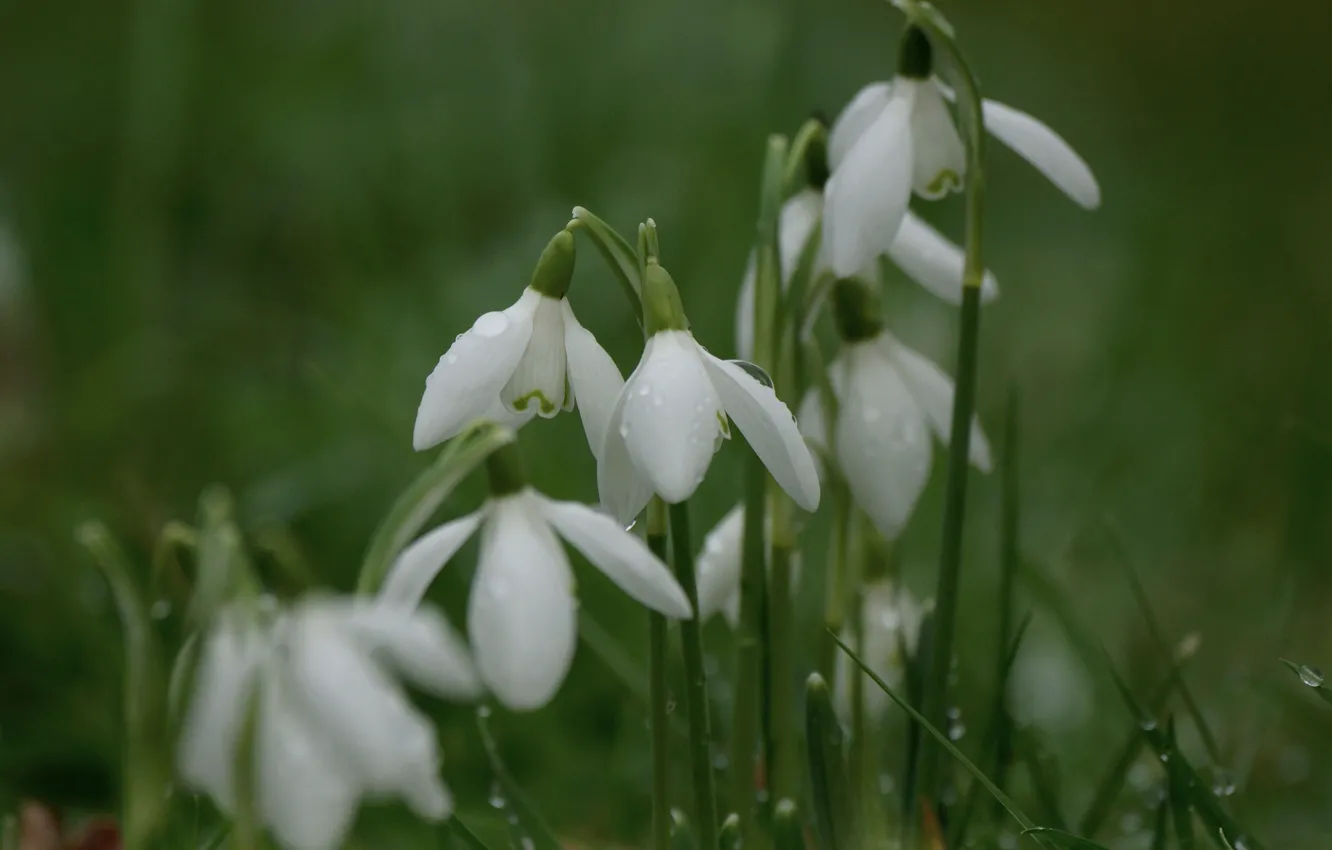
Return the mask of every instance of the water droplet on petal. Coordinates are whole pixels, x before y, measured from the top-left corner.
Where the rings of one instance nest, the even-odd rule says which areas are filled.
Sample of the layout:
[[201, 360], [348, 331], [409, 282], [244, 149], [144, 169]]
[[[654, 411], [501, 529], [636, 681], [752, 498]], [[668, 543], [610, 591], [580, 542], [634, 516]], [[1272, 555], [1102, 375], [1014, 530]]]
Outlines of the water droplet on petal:
[[649, 384], [644, 383], [639, 386], [637, 391], [639, 395], [645, 397], [651, 393], [651, 388]]
[[1149, 717], [1141, 720], [1140, 725], [1143, 730], [1149, 732], [1153, 731], [1157, 729], [1157, 721], [1153, 718]]
[[508, 328], [510, 323], [508, 317], [502, 312], [495, 311], [484, 314], [477, 319], [473, 326], [472, 331], [481, 337], [492, 338], [504, 333]]
[[1322, 686], [1324, 682], [1324, 676], [1319, 668], [1307, 665], [1302, 665], [1299, 669], [1299, 674], [1300, 678], [1304, 684], [1310, 687], [1317, 688]]
[[630, 431], [629, 426], [627, 422], [622, 422], [619, 429], [619, 433], [621, 437], [627, 439], [629, 435]]
[[503, 808], [507, 805], [507, 801], [504, 795], [501, 787], [498, 782], [492, 784], [488, 800], [489, 804], [493, 807], [498, 809]]
[[637, 523], [637, 518], [625, 526], [625, 532], [632, 532], [635, 527]]
[[459, 359], [457, 355], [451, 352], [445, 355], [445, 363], [448, 365], [456, 365]]

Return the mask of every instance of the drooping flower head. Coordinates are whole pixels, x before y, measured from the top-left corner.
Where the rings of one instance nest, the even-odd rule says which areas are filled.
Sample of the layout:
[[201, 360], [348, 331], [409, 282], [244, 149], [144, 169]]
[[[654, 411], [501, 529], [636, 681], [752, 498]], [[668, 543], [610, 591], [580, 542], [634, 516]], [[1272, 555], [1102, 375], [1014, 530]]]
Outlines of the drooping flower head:
[[[402, 797], [421, 817], [436, 820], [448, 817], [453, 803], [440, 779], [438, 747], [433, 725], [412, 706], [395, 679], [400, 675], [441, 696], [471, 700], [482, 690], [463, 643], [431, 608], [392, 613], [360, 601], [312, 597], [287, 610], [246, 600], [219, 611], [205, 637], [178, 753], [179, 769], [185, 783], [209, 794], [224, 813], [236, 810], [238, 788], [251, 788], [256, 812], [284, 847], [294, 850], [330, 850], [341, 845], [362, 798]], [[253, 747], [246, 761], [254, 772], [242, 786], [236, 773], [241, 745]]]
[[472, 422], [483, 417], [518, 426], [537, 415], [548, 418], [578, 406], [590, 447], [596, 454], [601, 444], [610, 408], [624, 383], [618, 369], [593, 335], [579, 324], [566, 298], [575, 263], [575, 238], [565, 229], [550, 240], [538, 263], [531, 282], [517, 302], [506, 310], [484, 314], [450, 346], [428, 378], [416, 419], [413, 442], [416, 450], [425, 450], [454, 436]]
[[[872, 259], [885, 252], [902, 228], [912, 193], [931, 200], [961, 189], [966, 170], [966, 152], [946, 102], [953, 96], [933, 75], [932, 47], [923, 31], [912, 25], [904, 36], [897, 75], [891, 82], [872, 83], [860, 91], [835, 122], [828, 145], [832, 176], [827, 187], [824, 235], [833, 272], [843, 277], [857, 274]], [[1077, 203], [1089, 210], [1100, 205], [1100, 188], [1086, 163], [1060, 136], [1032, 116], [988, 99], [981, 105], [986, 129], [1034, 165]]]
[[599, 460], [598, 483], [603, 503], [622, 523], [632, 522], [654, 493], [670, 504], [687, 500], [702, 481], [713, 457], [734, 421], [778, 484], [805, 510], [816, 510], [819, 500], [818, 472], [788, 408], [778, 399], [774, 391], [738, 365], [715, 357], [697, 343], [688, 329], [674, 280], [655, 260], [648, 261], [643, 288], [645, 328], [649, 337], [639, 364], [614, 404]]
[[[896, 688], [902, 680], [906, 663], [916, 650], [918, 635], [925, 610], [907, 588], [886, 578], [868, 583], [864, 588], [859, 615], [863, 633], [858, 652], [862, 659], [883, 678], [890, 687]], [[851, 722], [853, 702], [853, 675], [862, 675], [862, 697], [866, 715], [872, 720], [880, 718], [888, 707], [890, 698], [844, 653], [838, 653], [834, 673], [834, 699], [837, 710], [845, 722]], [[844, 627], [841, 638], [851, 646], [857, 645], [852, 630]]]
[[416, 607], [440, 570], [479, 528], [481, 533], [479, 561], [469, 597], [468, 630], [482, 681], [506, 705], [519, 711], [540, 708], [553, 697], [569, 670], [577, 643], [577, 604], [574, 576], [560, 540], [568, 542], [635, 600], [676, 619], [693, 616], [688, 600], [668, 568], [640, 540], [607, 515], [581, 504], [551, 500], [527, 485], [514, 446], [508, 446], [488, 458], [492, 496], [479, 511], [431, 530], [406, 548], [393, 564], [379, 595], [380, 606], [389, 611], [409, 611]]
[[[931, 432], [946, 443], [949, 437], [954, 390], [953, 382], [936, 364], [901, 343], [884, 328], [876, 293], [860, 280], [842, 279], [833, 288], [834, 313], [844, 347], [829, 368], [829, 382], [838, 403], [835, 429], [829, 430], [819, 389], [812, 390], [801, 403], [800, 426], [807, 439], [824, 447], [847, 482], [855, 501], [887, 539], [896, 539], [909, 518], [929, 476], [933, 454]], [[977, 420], [973, 420], [970, 444], [970, 461], [984, 472], [990, 469], [990, 448]]]

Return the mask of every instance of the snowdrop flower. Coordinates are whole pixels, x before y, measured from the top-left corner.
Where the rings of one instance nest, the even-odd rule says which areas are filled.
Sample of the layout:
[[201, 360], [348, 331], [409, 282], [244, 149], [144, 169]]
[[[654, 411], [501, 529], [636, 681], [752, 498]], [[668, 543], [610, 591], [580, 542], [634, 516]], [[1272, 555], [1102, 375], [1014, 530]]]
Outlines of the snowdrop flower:
[[203, 641], [195, 682], [178, 752], [179, 770], [186, 783], [209, 794], [224, 812], [236, 810], [238, 746], [252, 746], [254, 810], [283, 846], [295, 850], [329, 850], [342, 845], [361, 797], [402, 797], [420, 816], [437, 821], [450, 815], [452, 801], [439, 776], [437, 741], [433, 725], [410, 704], [394, 676], [399, 674], [444, 697], [471, 698], [480, 694], [480, 684], [461, 639], [430, 608], [403, 614], [345, 600], [321, 598], [303, 601], [287, 612], [238, 603], [220, 612]]
[[[887, 251], [883, 246], [899, 232], [912, 192], [930, 200], [961, 189], [966, 167], [966, 151], [945, 101], [951, 95], [932, 74], [931, 46], [925, 33], [911, 26], [904, 39], [898, 75], [890, 82], [873, 83], [860, 91], [835, 122], [829, 141], [829, 157], [833, 175], [829, 182], [825, 232], [831, 266], [838, 276], [852, 276], [876, 255]], [[1100, 188], [1085, 161], [1055, 132], [1032, 116], [988, 99], [982, 105], [986, 129], [1027, 160], [1083, 208], [1094, 209], [1100, 204]]]
[[[882, 252], [905, 273], [929, 292], [950, 303], [961, 304], [964, 257], [962, 250], [921, 218], [907, 210], [895, 238], [890, 240]], [[783, 288], [787, 286], [806, 244], [814, 230], [819, 227], [824, 213], [825, 199], [822, 187], [806, 187], [785, 202], [780, 214], [778, 236]], [[748, 359], [753, 356], [755, 264], [751, 256], [740, 290], [736, 322], [736, 341], [738, 356]], [[881, 281], [879, 253], [874, 253], [853, 275], [869, 282]], [[831, 270], [826, 247], [821, 243], [814, 257], [813, 276]], [[983, 279], [981, 295], [983, 301], [991, 300], [999, 293], [995, 276], [987, 271]]]
[[[902, 679], [906, 663], [915, 652], [924, 610], [909, 591], [888, 580], [881, 580], [865, 584], [860, 614], [865, 636], [858, 653], [868, 666], [891, 687], [896, 688]], [[845, 652], [838, 653], [834, 673], [834, 705], [844, 722], [849, 722], [852, 715], [852, 677], [859, 669]], [[863, 701], [866, 714], [871, 719], [881, 717], [888, 707], [890, 698], [867, 675], [861, 672]], [[852, 629], [844, 628], [840, 637], [850, 646], [856, 646]]]
[[820, 498], [817, 469], [791, 414], [772, 389], [735, 364], [716, 358], [700, 346], [688, 330], [678, 292], [669, 274], [654, 260], [649, 261], [643, 287], [645, 327], [649, 336], [640, 363], [617, 398], [608, 423], [598, 466], [598, 485], [604, 505], [625, 525], [638, 515], [654, 492], [670, 504], [688, 500], [702, 480], [714, 454], [729, 433], [729, 422], [733, 420], [779, 485], [806, 511], [816, 510]]
[[[734, 630], [740, 625], [740, 589], [743, 555], [743, 542], [745, 513], [744, 504], [732, 508], [705, 536], [702, 549], [696, 559], [698, 602], [700, 619], [706, 621], [719, 612], [723, 614], [729, 626]], [[802, 567], [798, 552], [792, 552], [791, 579], [794, 586], [799, 584]]]
[[[934, 363], [901, 343], [884, 329], [873, 293], [861, 281], [839, 279], [833, 290], [834, 313], [844, 346], [829, 370], [829, 382], [840, 405], [835, 430], [830, 435], [818, 389], [808, 393], [800, 408], [800, 428], [809, 440], [830, 452], [856, 503], [864, 510], [884, 537], [895, 540], [909, 518], [928, 479], [932, 461], [931, 430], [946, 444], [950, 431], [954, 388], [952, 380]], [[977, 420], [973, 420], [970, 445], [970, 461], [985, 473], [991, 469], [990, 448]]]
[[568, 672], [577, 643], [575, 578], [559, 539], [569, 543], [634, 599], [677, 620], [693, 616], [687, 597], [668, 569], [640, 540], [607, 515], [580, 504], [548, 499], [527, 485], [516, 463], [516, 447], [508, 446], [488, 458], [492, 497], [475, 513], [442, 525], [413, 542], [397, 557], [380, 592], [380, 604], [390, 610], [409, 610], [419, 604], [428, 586], [465, 541], [481, 529], [479, 562], [469, 597], [468, 631], [482, 681], [505, 705], [517, 710], [537, 709], [551, 700]]
[[486, 313], [478, 318], [472, 328], [458, 337], [428, 378], [415, 423], [413, 443], [417, 450], [425, 450], [456, 435], [475, 419], [486, 418], [518, 426], [538, 414], [546, 419], [579, 406], [586, 435], [594, 454], [602, 444], [606, 418], [624, 382], [616, 365], [590, 332], [580, 325], [565, 297], [572, 277], [575, 253], [573, 235], [566, 229], [555, 236], [542, 253], [531, 283], [517, 302], [503, 311]]

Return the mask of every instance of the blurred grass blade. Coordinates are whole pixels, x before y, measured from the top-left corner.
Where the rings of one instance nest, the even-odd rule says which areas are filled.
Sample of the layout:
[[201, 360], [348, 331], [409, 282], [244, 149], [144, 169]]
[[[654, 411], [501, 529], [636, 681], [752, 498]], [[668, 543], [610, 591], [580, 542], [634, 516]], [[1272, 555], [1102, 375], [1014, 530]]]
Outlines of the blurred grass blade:
[[1227, 813], [1211, 790], [1211, 783], [1204, 781], [1182, 752], [1172, 749], [1170, 742], [1151, 716], [1147, 714], [1120, 675], [1107, 654], [1104, 661], [1115, 685], [1130, 712], [1140, 724], [1142, 734], [1165, 767], [1169, 783], [1185, 790], [1186, 798], [1211, 833], [1241, 836], [1246, 850], [1263, 850], [1263, 846], [1249, 831], [1245, 830]]
[[1072, 604], [1065, 590], [1039, 565], [1025, 559], [1020, 562], [1018, 574], [1027, 590], [1055, 617], [1073, 649], [1091, 675], [1104, 681], [1102, 671], [1102, 656], [1098, 642], [1083, 625], [1084, 619]]
[[[916, 641], [916, 653], [907, 652], [905, 638], [900, 639], [899, 650], [908, 661], [905, 667], [905, 682], [908, 700], [915, 706], [921, 705], [924, 678], [933, 646], [934, 622], [933, 609], [924, 613], [919, 624]], [[918, 769], [917, 755], [921, 740], [920, 726], [914, 723], [906, 723], [905, 759], [902, 801], [902, 811], [904, 832], [910, 832], [916, 816], [916, 808]]]
[[741, 828], [739, 814], [731, 813], [723, 820], [718, 833], [719, 850], [741, 850], [742, 844]]
[[166, 694], [160, 653], [140, 591], [133, 578], [129, 564], [103, 524], [91, 520], [77, 529], [76, 538], [89, 552], [108, 583], [124, 634], [125, 659], [124, 704], [126, 735], [123, 762], [123, 803], [122, 824], [125, 846], [133, 848], [148, 846], [164, 824], [170, 787], [170, 775], [163, 732]]
[[1136, 601], [1148, 628], [1148, 632], [1160, 653], [1168, 661], [1170, 673], [1178, 679], [1177, 687], [1186, 707], [1213, 764], [1220, 765], [1222, 758], [1215, 737], [1173, 658], [1173, 651], [1166, 638], [1130, 554], [1127, 542], [1117, 523], [1111, 518], [1107, 518], [1106, 523], [1116, 557], [1128, 581]]
[[[1172, 811], [1178, 850], [1193, 850], [1195, 843], [1193, 823], [1189, 802], [1190, 796], [1185, 777], [1178, 771], [1168, 771], [1168, 798]], [[1175, 722], [1173, 717], [1168, 721], [1165, 739], [1167, 748], [1162, 759], [1179, 759], [1175, 729]]]
[[1000, 461], [1001, 488], [999, 550], [1000, 572], [998, 594], [999, 616], [999, 639], [996, 645], [996, 684], [989, 728], [995, 736], [995, 756], [993, 776], [997, 788], [1005, 789], [1009, 764], [1013, 755], [1012, 726], [1008, 716], [1008, 678], [1016, 647], [1013, 630], [1015, 578], [1020, 558], [1021, 509], [1019, 428], [1020, 424], [1020, 398], [1016, 385], [1010, 385], [1007, 398], [1003, 451]]
[[1039, 839], [1043, 839], [1049, 844], [1059, 848], [1071, 848], [1075, 850], [1109, 850], [1105, 846], [1062, 830], [1050, 827], [1034, 827], [1023, 830], [1022, 834]]
[[547, 824], [509, 773], [500, 755], [498, 746], [489, 728], [490, 708], [482, 705], [476, 712], [478, 729], [498, 788], [502, 795], [492, 795], [492, 803], [506, 810], [507, 819], [511, 829], [521, 833], [518, 840], [518, 850], [561, 850], [561, 845]]
[[596, 247], [624, 291], [631, 304], [638, 321], [642, 322], [640, 259], [634, 247], [611, 226], [585, 208], [580, 206], [573, 209], [573, 218], [579, 225], [578, 229], [587, 235]]
[[1284, 658], [1278, 659], [1289, 668], [1300, 680], [1305, 686], [1313, 689], [1317, 695], [1327, 703], [1332, 704], [1332, 691], [1324, 683], [1324, 676], [1318, 668], [1308, 665], [1298, 665]]
[[471, 829], [455, 814], [445, 824], [444, 834], [450, 838], [450, 846], [460, 845], [471, 850], [490, 850]]
[[180, 562], [181, 554], [187, 552], [197, 557], [199, 535], [197, 530], [185, 523], [178, 521], [170, 521], [163, 528], [155, 544], [152, 559], [152, 575], [150, 583], [150, 599], [171, 598], [182, 608], [188, 600], [191, 582]]
[[985, 774], [973, 763], [942, 733], [925, 719], [923, 715], [895, 692], [853, 652], [849, 646], [834, 635], [834, 639], [842, 649], [871, 679], [888, 697], [900, 707], [928, 733], [940, 746], [954, 757], [1009, 813], [1026, 831], [1033, 828], [1034, 824], [1003, 791], [997, 788]]
[[1150, 846], [1151, 850], [1166, 850], [1169, 835], [1170, 813], [1169, 798], [1167, 794], [1156, 807], [1152, 841]]
[[251, 580], [251, 570], [240, 530], [234, 519], [234, 502], [229, 492], [221, 486], [215, 485], [207, 488], [200, 497], [200, 523], [197, 541], [197, 563], [192, 597], [187, 618], [192, 626], [197, 627], [208, 620], [217, 607], [230, 598], [238, 584]]
[[514, 431], [489, 421], [480, 421], [449, 442], [434, 464], [419, 475], [399, 497], [374, 534], [362, 565], [357, 585], [357, 594], [368, 595], [377, 592], [395, 559], [460, 483], [495, 450], [514, 441]]
[[687, 816], [681, 809], [671, 809], [671, 830], [670, 834], [672, 850], [700, 850], [697, 841], [694, 836]]
[[1052, 756], [1045, 751], [1032, 733], [1027, 733], [1020, 739], [1019, 748], [1033, 790], [1047, 821], [1057, 830], [1068, 831], [1067, 823], [1063, 816], [1059, 790], [1060, 785], [1057, 765]]
[[850, 788], [843, 749], [843, 736], [840, 723], [834, 711], [826, 682], [820, 674], [812, 673], [806, 682], [806, 737], [809, 773], [816, 827], [822, 850], [854, 850], [856, 833]]
[[230, 824], [226, 823], [222, 823], [215, 827], [210, 835], [203, 839], [198, 846], [198, 850], [219, 850], [227, 839], [230, 832]]
[[797, 805], [794, 801], [788, 798], [783, 798], [777, 804], [774, 810], [773, 821], [773, 850], [805, 850], [805, 840], [802, 823]]

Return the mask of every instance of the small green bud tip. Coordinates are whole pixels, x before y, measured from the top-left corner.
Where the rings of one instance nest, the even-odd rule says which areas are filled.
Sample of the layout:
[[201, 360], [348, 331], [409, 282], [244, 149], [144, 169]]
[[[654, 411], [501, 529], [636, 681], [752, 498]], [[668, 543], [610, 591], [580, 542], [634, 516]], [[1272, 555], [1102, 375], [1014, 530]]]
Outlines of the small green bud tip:
[[651, 336], [663, 331], [687, 330], [687, 325], [682, 304], [677, 288], [670, 274], [653, 258], [648, 259], [643, 285], [642, 298], [644, 313], [644, 323], [647, 334]]
[[805, 164], [807, 181], [812, 188], [822, 191], [831, 176], [828, 161], [827, 134], [827, 125], [823, 123], [823, 132], [816, 133], [811, 139], [805, 150]]
[[821, 674], [816, 672], [810, 674], [806, 683], [806, 692], [827, 691], [827, 686], [826, 681]]
[[567, 228], [557, 233], [550, 241], [540, 255], [531, 280], [530, 288], [545, 296], [558, 299], [564, 298], [568, 291], [572, 278], [575, 265], [576, 245], [572, 232]]
[[933, 71], [932, 58], [932, 47], [924, 30], [916, 26], [909, 26], [901, 43], [898, 68], [899, 75], [906, 78], [921, 80], [929, 79]]
[[832, 297], [835, 322], [840, 336], [848, 344], [875, 338], [884, 330], [878, 294], [871, 286], [862, 281], [852, 278], [844, 278], [836, 281], [833, 288]]
[[500, 447], [486, 458], [486, 467], [488, 478], [490, 495], [496, 499], [518, 493], [528, 485], [522, 454], [517, 443], [513, 442]]

